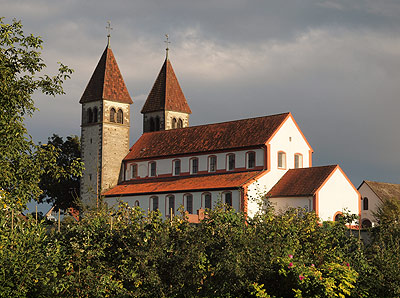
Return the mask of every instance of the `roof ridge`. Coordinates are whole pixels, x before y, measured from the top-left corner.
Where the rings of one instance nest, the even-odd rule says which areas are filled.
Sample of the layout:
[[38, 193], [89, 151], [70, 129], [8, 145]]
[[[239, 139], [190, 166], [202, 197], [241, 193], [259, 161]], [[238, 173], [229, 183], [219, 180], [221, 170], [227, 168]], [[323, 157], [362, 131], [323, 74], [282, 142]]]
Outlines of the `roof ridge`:
[[162, 133], [171, 132], [179, 130], [187, 130], [205, 126], [210, 126], [219, 125], [223, 124], [236, 122], [249, 120], [254, 119], [264, 118], [278, 116], [285, 115], [285, 114], [289, 115], [291, 113], [289, 112], [286, 112], [282, 113], [269, 115], [261, 116], [246, 118], [245, 118], [234, 120], [225, 121], [221, 122], [210, 123], [206, 124], [202, 124], [191, 126], [180, 128], [169, 130], [156, 131], [150, 132], [146, 132], [142, 134], [151, 134]]

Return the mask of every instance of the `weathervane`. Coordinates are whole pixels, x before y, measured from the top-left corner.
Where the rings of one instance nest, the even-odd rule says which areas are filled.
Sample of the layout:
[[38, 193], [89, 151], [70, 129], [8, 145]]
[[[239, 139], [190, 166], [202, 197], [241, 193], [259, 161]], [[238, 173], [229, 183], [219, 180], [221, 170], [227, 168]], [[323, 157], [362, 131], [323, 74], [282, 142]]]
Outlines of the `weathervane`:
[[169, 44], [172, 42], [169, 42], [169, 36], [170, 35], [166, 34], [165, 33], [166, 41], [164, 41], [166, 44], [167, 45], [166, 50], [166, 58], [168, 58]]
[[106, 28], [108, 32], [108, 35], [107, 36], [108, 40], [107, 45], [109, 46], [110, 43], [111, 31], [112, 30], [114, 29], [111, 27], [111, 21], [107, 21], [108, 26], [107, 24]]

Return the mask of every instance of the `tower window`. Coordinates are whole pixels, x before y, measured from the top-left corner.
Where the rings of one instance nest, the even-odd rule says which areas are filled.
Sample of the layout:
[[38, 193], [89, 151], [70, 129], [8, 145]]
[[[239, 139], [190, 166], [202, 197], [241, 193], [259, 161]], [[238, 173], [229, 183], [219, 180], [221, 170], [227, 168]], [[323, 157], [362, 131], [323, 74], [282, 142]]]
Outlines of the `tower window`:
[[190, 160], [191, 164], [191, 174], [197, 174], [198, 172], [198, 158], [194, 158]]
[[183, 123], [182, 119], [179, 119], [178, 122], [178, 128], [183, 128]]
[[217, 157], [215, 156], [209, 156], [209, 172], [216, 172], [217, 166]]
[[252, 151], [247, 153], [247, 168], [249, 168], [250, 169], [255, 167], [255, 152]]
[[186, 195], [185, 194], [186, 205], [185, 203], [186, 210], [189, 214], [193, 214], [193, 196], [190, 194]]
[[175, 176], [180, 175], [181, 171], [181, 161], [179, 160], [174, 160], [173, 163], [174, 172], [173, 173]]
[[123, 124], [123, 112], [120, 108], [117, 113], [117, 123]]
[[116, 110], [113, 108], [111, 108], [110, 113], [110, 122], [115, 122], [115, 118]]
[[172, 121], [172, 129], [176, 129], [177, 127], [177, 122], [176, 118], [173, 118]]
[[235, 154], [228, 154], [227, 157], [227, 170], [230, 171], [234, 170], [235, 168]]
[[295, 154], [294, 159], [294, 167], [297, 168], [302, 168], [303, 166], [303, 156], [300, 154]]
[[151, 117], [149, 121], [150, 131], [151, 132], [155, 131], [155, 123], [153, 117]]
[[88, 116], [88, 123], [92, 123], [93, 121], [93, 113], [91, 108], [89, 108], [87, 112]]
[[94, 107], [93, 112], [93, 122], [96, 123], [98, 122], [98, 111], [97, 107]]
[[278, 153], [278, 168], [285, 169], [286, 169], [286, 153], [282, 151], [281, 151], [279, 152]]

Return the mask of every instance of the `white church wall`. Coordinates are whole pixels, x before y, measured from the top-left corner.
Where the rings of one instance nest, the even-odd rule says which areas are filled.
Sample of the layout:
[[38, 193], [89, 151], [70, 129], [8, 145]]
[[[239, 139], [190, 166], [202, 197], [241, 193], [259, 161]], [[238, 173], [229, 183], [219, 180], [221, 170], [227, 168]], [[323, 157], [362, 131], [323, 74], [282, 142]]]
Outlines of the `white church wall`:
[[341, 171], [338, 167], [328, 180], [317, 193], [317, 203], [318, 215], [322, 221], [330, 220], [334, 220], [334, 217], [337, 212], [342, 212], [347, 209], [351, 214], [359, 215], [359, 193], [355, 189], [351, 183]]
[[[284, 123], [275, 135], [270, 142], [270, 164], [271, 171], [277, 169], [280, 171], [284, 171], [284, 169], [291, 169], [295, 168], [294, 164], [295, 154], [301, 153], [303, 160], [303, 167], [310, 167], [311, 163], [310, 156], [310, 148], [297, 127], [292, 117], [289, 117]], [[278, 169], [278, 151], [282, 151], [286, 153], [286, 167], [283, 169]]]
[[151, 197], [158, 197], [159, 203], [159, 209], [162, 214], [164, 218], [169, 214], [168, 205], [168, 197], [172, 194], [175, 198], [175, 209], [174, 211], [176, 215], [180, 206], [185, 206], [186, 202], [184, 200], [185, 195], [190, 194], [193, 196], [193, 214], [197, 214], [197, 211], [201, 208], [205, 209], [204, 202], [204, 193], [211, 193], [212, 205], [213, 209], [218, 203], [220, 201], [224, 203], [224, 195], [227, 191], [232, 193], [232, 206], [235, 210], [239, 210], [240, 206], [240, 194], [239, 190], [221, 190], [219, 191], [186, 192], [172, 193], [164, 194], [144, 195], [113, 197], [107, 197], [105, 200], [110, 207], [114, 207], [118, 206], [119, 202], [123, 202], [127, 203], [131, 207], [135, 206], [135, 202], [138, 201], [141, 208], [145, 211], [152, 210], [152, 206]]
[[306, 210], [304, 211], [309, 211], [313, 210], [313, 198], [312, 196], [310, 197], [285, 197], [269, 198], [269, 202], [274, 208], [276, 212], [283, 212], [288, 209], [291, 208], [301, 208]]
[[198, 170], [199, 172], [208, 173], [209, 169], [209, 156], [217, 156], [217, 172], [224, 171], [227, 169], [227, 155], [233, 153], [235, 154], [235, 164], [236, 170], [246, 168], [246, 153], [253, 150], [256, 154], [256, 167], [262, 167], [264, 164], [264, 150], [260, 148], [260, 149], [232, 151], [221, 153], [211, 153], [180, 157], [175, 157], [142, 161], [134, 162], [127, 162], [127, 166], [126, 170], [125, 179], [128, 180], [132, 178], [131, 174], [130, 165], [134, 163], [138, 165], [138, 174], [141, 179], [149, 176], [149, 170], [150, 172], [149, 163], [156, 161], [156, 176], [172, 175], [173, 171], [173, 161], [179, 159], [181, 162], [181, 175], [186, 175], [190, 174], [190, 160], [193, 158], [199, 158]]
[[382, 202], [380, 199], [371, 189], [366, 183], [362, 183], [362, 184], [358, 190], [363, 200], [366, 196], [368, 199], [368, 210], [363, 210], [363, 201], [361, 204], [361, 216], [362, 220], [366, 219], [370, 220], [373, 225], [377, 224], [377, 222], [373, 214], [373, 213], [377, 211], [377, 209]]

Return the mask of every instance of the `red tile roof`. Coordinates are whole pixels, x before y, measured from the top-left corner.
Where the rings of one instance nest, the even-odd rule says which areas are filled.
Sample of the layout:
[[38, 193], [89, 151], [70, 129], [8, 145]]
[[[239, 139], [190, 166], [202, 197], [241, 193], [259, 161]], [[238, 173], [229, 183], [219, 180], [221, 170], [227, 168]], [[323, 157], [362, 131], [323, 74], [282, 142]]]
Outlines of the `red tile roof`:
[[321, 185], [326, 181], [329, 176], [338, 166], [336, 165], [328, 165], [330, 166], [325, 166], [305, 168], [293, 169], [288, 170], [285, 174], [272, 189], [268, 192], [267, 197], [280, 197], [313, 196]]
[[166, 111], [164, 110], [181, 112], [191, 114], [191, 111], [177, 79], [171, 64], [168, 58], [167, 58], [164, 63], [141, 111], [141, 113], [145, 113], [159, 111]]
[[243, 185], [253, 178], [257, 177], [262, 172], [258, 171], [248, 171], [244, 172], [240, 172], [225, 174], [218, 174], [202, 176], [195, 176], [177, 177], [153, 179], [148, 179], [132, 180], [116, 186], [103, 194], [107, 197], [126, 195], [148, 194], [180, 192], [185, 191], [195, 191], [219, 189], [237, 188]]
[[285, 120], [289, 117], [290, 113], [285, 113], [276, 115], [212, 124], [163, 131], [144, 133], [135, 144], [131, 147], [130, 151], [124, 160], [143, 159], [156, 158], [154, 157], [177, 155], [239, 148], [260, 146], [266, 143], [269, 139]]
[[80, 100], [80, 103], [84, 103], [101, 100], [108, 100], [123, 103], [131, 104], [132, 100], [129, 94], [114, 56], [111, 48], [107, 46], [101, 57], [89, 82]]
[[375, 193], [381, 200], [385, 200], [395, 198], [400, 199], [400, 184], [385, 183], [381, 182], [369, 181], [364, 181]]

